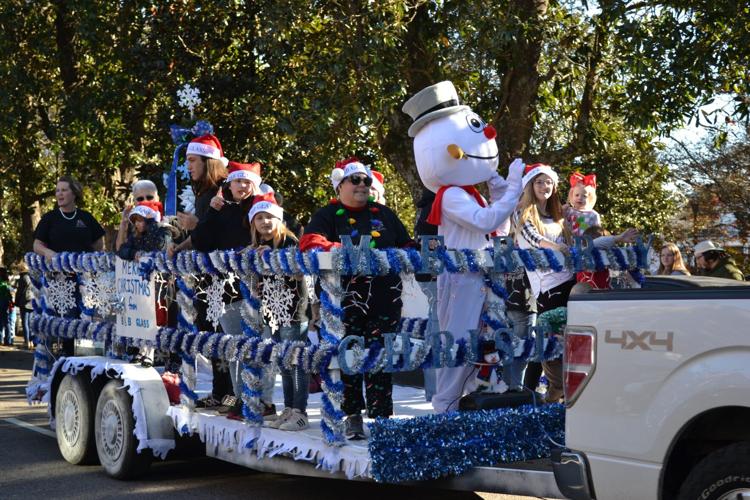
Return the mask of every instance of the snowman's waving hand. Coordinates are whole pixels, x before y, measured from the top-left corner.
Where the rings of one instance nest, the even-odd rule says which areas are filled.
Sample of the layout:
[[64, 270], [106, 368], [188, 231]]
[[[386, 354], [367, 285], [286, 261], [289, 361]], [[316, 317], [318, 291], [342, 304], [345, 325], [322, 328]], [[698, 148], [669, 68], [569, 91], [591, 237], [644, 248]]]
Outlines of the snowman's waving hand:
[[490, 202], [498, 201], [504, 194], [508, 188], [508, 184], [506, 180], [495, 170], [492, 177], [487, 181], [487, 184], [490, 196]]

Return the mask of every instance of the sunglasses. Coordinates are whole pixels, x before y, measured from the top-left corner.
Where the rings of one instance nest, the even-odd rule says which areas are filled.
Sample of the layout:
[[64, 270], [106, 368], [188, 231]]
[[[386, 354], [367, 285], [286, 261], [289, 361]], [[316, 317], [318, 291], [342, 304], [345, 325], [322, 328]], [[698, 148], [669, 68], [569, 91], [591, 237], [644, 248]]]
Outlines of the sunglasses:
[[155, 199], [155, 196], [153, 195], [147, 195], [143, 196], [135, 197], [136, 201], [141, 202], [145, 200], [147, 200], [151, 201]]
[[356, 186], [362, 183], [369, 188], [372, 184], [372, 180], [370, 177], [364, 176], [351, 176], [353, 177], [348, 177], [349, 180], [352, 185]]

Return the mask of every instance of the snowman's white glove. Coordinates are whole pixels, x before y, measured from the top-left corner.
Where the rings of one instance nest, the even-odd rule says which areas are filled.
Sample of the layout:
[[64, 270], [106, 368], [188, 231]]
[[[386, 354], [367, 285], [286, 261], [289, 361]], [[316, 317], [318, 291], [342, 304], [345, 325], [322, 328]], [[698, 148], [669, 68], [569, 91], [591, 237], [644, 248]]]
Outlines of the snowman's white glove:
[[490, 197], [490, 201], [491, 203], [500, 199], [503, 195], [507, 189], [508, 185], [505, 179], [496, 172], [494, 172], [492, 177], [487, 181]]
[[509, 186], [517, 188], [520, 194], [523, 173], [525, 166], [523, 162], [520, 158], [516, 158], [509, 166], [509, 173], [507, 177], [507, 182]]

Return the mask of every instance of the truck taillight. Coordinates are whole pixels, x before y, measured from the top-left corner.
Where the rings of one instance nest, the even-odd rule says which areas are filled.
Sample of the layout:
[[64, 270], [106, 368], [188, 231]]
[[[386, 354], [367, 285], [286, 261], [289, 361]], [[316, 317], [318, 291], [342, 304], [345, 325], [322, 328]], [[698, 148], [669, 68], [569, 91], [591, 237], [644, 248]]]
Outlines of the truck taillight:
[[565, 331], [565, 347], [563, 361], [563, 374], [564, 390], [566, 406], [571, 406], [582, 391], [593, 374], [595, 366], [595, 359], [596, 333], [593, 328], [568, 326]]

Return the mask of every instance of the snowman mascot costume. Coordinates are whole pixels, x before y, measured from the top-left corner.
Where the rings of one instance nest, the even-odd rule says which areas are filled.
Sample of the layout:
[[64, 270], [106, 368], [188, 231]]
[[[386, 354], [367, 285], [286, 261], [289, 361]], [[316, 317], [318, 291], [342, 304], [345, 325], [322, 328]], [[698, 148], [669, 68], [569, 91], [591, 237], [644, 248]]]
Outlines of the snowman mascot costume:
[[[443, 236], [446, 247], [453, 249], [480, 249], [490, 246], [488, 234], [507, 234], [510, 217], [517, 204], [522, 188], [521, 182], [524, 165], [518, 158], [510, 166], [507, 182], [497, 172], [499, 152], [495, 139], [496, 131], [467, 106], [459, 104], [457, 92], [451, 82], [444, 81], [423, 89], [404, 104], [402, 110], [414, 120], [408, 131], [409, 136], [414, 138], [414, 150], [416, 165], [423, 184], [437, 194], [428, 221], [438, 226], [438, 234]], [[438, 276], [438, 318], [441, 331], [450, 332], [455, 339], [469, 339], [469, 330], [478, 328], [486, 294], [482, 276], [478, 273], [451, 274], [444, 272]], [[475, 389], [477, 385], [474, 366], [437, 369], [436, 392], [432, 399], [433, 407], [438, 414], [456, 409], [461, 396]], [[473, 185], [486, 181], [491, 199], [489, 205]]]

